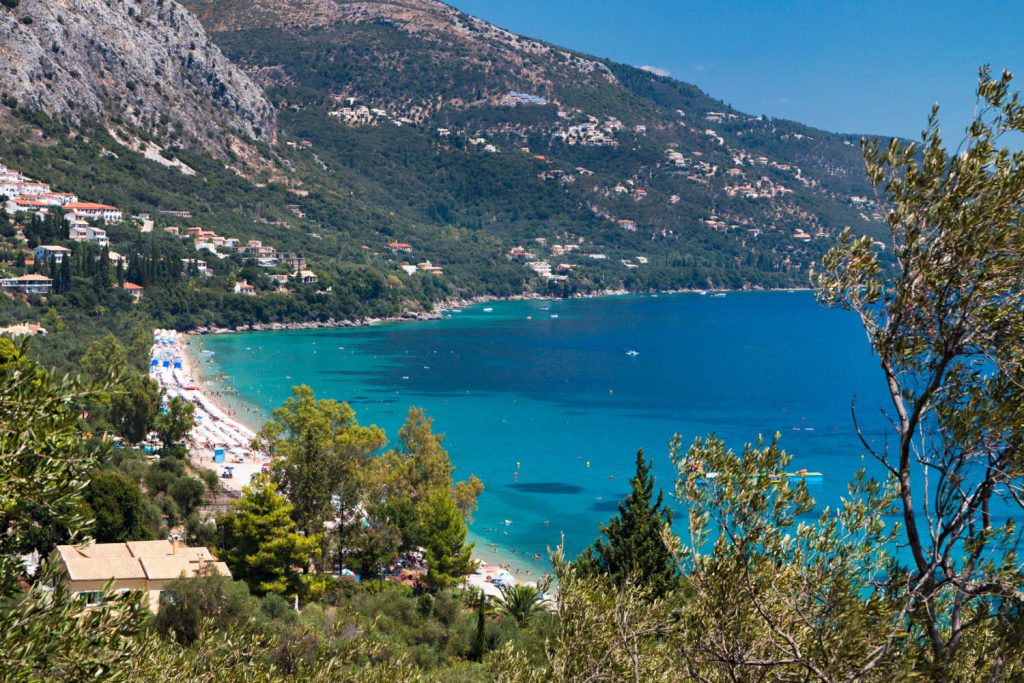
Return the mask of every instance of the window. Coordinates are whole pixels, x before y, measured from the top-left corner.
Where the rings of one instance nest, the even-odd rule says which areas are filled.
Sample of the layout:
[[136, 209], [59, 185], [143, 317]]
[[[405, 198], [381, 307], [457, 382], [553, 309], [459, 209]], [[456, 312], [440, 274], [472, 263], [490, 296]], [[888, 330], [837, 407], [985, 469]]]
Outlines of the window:
[[80, 598], [83, 599], [87, 606], [99, 606], [102, 602], [102, 593], [99, 591], [87, 591], [79, 594]]

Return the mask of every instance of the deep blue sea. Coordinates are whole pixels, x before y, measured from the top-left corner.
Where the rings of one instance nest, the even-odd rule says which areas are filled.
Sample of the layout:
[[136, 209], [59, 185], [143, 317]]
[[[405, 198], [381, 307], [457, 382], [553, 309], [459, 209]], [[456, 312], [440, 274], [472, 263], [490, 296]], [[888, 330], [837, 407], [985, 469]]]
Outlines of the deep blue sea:
[[851, 399], [856, 394], [859, 415], [879, 434], [878, 409], [886, 406], [883, 378], [857, 320], [850, 314], [821, 308], [809, 292], [729, 293], [724, 299], [691, 294], [498, 303], [474, 306], [440, 321], [384, 324], [356, 329], [251, 333], [204, 337], [200, 343], [213, 352], [205, 372], [225, 371], [242, 399], [267, 414], [287, 398], [293, 385], [308, 383], [318, 395], [350, 402], [362, 424], [377, 423], [394, 439], [410, 405], [423, 407], [445, 439], [459, 479], [475, 473], [486, 484], [472, 530], [480, 551], [495, 543], [521, 565], [559, 543], [562, 533], [571, 555], [592, 542], [627, 490], [638, 447], [653, 460], [658, 482], [669, 495], [675, 482], [666, 444], [676, 432], [689, 444], [695, 436], [716, 433], [737, 449], [758, 436], [782, 432], [782, 446], [795, 456], [792, 466], [825, 474], [810, 490], [822, 504], [836, 504], [857, 468], [877, 469], [858, 443], [850, 413]]

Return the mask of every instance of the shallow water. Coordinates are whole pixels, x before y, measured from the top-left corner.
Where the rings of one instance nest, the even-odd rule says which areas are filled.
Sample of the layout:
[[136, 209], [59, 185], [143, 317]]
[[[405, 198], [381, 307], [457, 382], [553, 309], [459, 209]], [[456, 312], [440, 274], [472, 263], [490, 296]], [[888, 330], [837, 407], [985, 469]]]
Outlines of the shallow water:
[[368, 328], [238, 334], [203, 338], [216, 367], [226, 372], [242, 398], [266, 413], [288, 397], [292, 384], [308, 383], [319, 396], [349, 401], [363, 424], [376, 423], [395, 438], [410, 404], [423, 407], [443, 434], [459, 478], [475, 473], [486, 485], [472, 530], [480, 551], [491, 541], [515, 556], [521, 566], [543, 567], [531, 558], [558, 544], [562, 533], [570, 555], [592, 542], [627, 490], [638, 447], [653, 460], [658, 482], [669, 494], [674, 482], [666, 445], [675, 432], [686, 442], [714, 431], [736, 449], [761, 434], [782, 433], [782, 447], [795, 455], [792, 467], [825, 473], [810, 489], [821, 503], [835, 504], [858, 467], [873, 469], [854, 433], [849, 407], [853, 396], [869, 428], [879, 429], [878, 408], [885, 405], [884, 383], [857, 320], [849, 314], [820, 308], [809, 292], [731, 293], [723, 298], [689, 295], [498, 303], [469, 308], [444, 320], [379, 325]]

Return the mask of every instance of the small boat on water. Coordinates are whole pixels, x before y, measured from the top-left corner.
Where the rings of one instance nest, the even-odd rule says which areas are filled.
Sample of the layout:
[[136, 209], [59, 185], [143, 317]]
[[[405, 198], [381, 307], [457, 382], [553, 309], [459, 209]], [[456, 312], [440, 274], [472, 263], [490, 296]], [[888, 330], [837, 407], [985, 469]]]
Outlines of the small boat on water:
[[557, 314], [552, 314], [551, 313], [550, 318], [555, 319], [559, 318], [559, 315]]
[[482, 309], [485, 312], [492, 312], [494, 308], [490, 307], [486, 307]]
[[799, 469], [794, 472], [785, 474], [789, 478], [803, 478], [807, 479], [812, 478], [822, 478], [823, 474], [820, 472], [813, 472], [806, 469]]
[[724, 292], [714, 292], [709, 295], [714, 298], [722, 298], [726, 297], [726, 293]]
[[631, 349], [626, 352], [626, 355], [630, 356], [634, 356], [634, 357], [639, 355], [639, 352]]

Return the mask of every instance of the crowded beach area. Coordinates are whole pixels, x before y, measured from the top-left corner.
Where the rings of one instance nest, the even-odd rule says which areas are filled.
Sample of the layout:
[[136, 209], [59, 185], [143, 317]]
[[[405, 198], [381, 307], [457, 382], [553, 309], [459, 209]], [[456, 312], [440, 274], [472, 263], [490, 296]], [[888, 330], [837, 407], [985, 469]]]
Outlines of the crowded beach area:
[[229, 411], [213, 401], [209, 393], [202, 390], [197, 374], [193, 369], [185, 349], [186, 337], [173, 330], [155, 330], [150, 363], [150, 374], [159, 383], [167, 399], [178, 396], [194, 405], [196, 425], [188, 441], [190, 459], [196, 466], [214, 470], [220, 475], [223, 487], [228, 490], [239, 491], [250, 482], [253, 475], [263, 470], [269, 464], [269, 457], [251, 448], [256, 433], [233, 417]]

